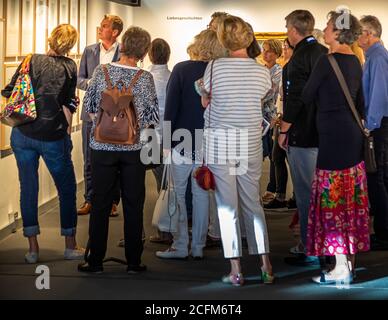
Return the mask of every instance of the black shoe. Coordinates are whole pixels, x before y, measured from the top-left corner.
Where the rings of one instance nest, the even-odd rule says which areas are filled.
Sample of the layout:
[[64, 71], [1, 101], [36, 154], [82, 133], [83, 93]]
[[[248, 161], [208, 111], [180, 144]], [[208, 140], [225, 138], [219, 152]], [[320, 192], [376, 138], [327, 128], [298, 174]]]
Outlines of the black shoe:
[[137, 274], [141, 272], [145, 272], [147, 269], [148, 268], [144, 265], [140, 264], [141, 265], [128, 265], [127, 269], [127, 273], [130, 274]]
[[249, 247], [248, 248], [248, 243], [247, 238], [242, 238], [242, 248], [244, 249], [248, 249]]
[[281, 201], [276, 198], [270, 202], [269, 203], [264, 205], [264, 209], [269, 210], [277, 211], [281, 211], [288, 210], [288, 203], [285, 201]]
[[301, 256], [291, 257], [287, 257], [284, 259], [285, 263], [289, 264], [289, 265], [305, 267], [303, 266], [318, 266], [322, 265], [319, 258], [317, 257], [312, 257], [304, 255], [299, 255]]
[[384, 251], [388, 250], [388, 241], [379, 239], [374, 234], [370, 236], [370, 249], [373, 251]]
[[292, 198], [287, 201], [287, 206], [288, 210], [296, 210], [297, 208], [296, 200]]
[[78, 267], [78, 271], [81, 272], [88, 273], [99, 274], [103, 273], [103, 266], [97, 266], [89, 265], [89, 263], [85, 262], [86, 263], [79, 264]]

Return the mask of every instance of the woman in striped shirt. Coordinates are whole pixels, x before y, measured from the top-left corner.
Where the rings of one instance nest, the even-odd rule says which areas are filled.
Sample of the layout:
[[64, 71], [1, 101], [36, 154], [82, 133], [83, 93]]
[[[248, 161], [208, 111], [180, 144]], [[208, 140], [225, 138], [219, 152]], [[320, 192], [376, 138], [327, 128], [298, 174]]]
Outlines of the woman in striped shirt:
[[274, 279], [272, 268], [269, 258], [269, 246], [267, 229], [264, 212], [259, 200], [259, 182], [261, 175], [263, 154], [262, 149], [262, 129], [261, 124], [263, 120], [261, 102], [272, 86], [269, 70], [265, 67], [258, 64], [249, 57], [246, 50], [254, 39], [254, 34], [247, 24], [240, 18], [228, 15], [219, 25], [217, 33], [219, 39], [223, 46], [230, 51], [230, 57], [219, 59], [210, 63], [207, 67], [204, 78], [205, 88], [211, 95], [211, 103], [203, 97], [203, 105], [207, 108], [205, 114], [205, 159], [214, 175], [216, 183], [216, 200], [225, 257], [231, 261], [231, 273], [223, 278], [223, 282], [239, 286], [244, 283], [240, 262], [242, 254], [240, 221], [239, 220], [239, 206], [243, 215], [247, 233], [249, 251], [250, 255], [261, 255], [263, 264], [261, 271], [263, 283], [272, 283]]

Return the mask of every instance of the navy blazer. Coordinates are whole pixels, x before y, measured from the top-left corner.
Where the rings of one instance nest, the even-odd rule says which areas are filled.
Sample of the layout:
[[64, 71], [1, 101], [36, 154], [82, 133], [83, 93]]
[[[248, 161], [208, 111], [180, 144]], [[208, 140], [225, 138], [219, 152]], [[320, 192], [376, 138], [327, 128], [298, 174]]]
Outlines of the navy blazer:
[[[77, 87], [78, 89], [86, 91], [88, 87], [88, 81], [92, 78], [94, 71], [99, 64], [100, 66], [100, 43], [99, 43], [88, 46], [85, 49], [81, 59], [78, 77], [77, 82]], [[81, 120], [90, 122], [91, 120], [89, 116], [85, 111], [84, 105], [82, 109]], [[112, 62], [117, 62], [120, 58], [120, 45], [117, 48]]]

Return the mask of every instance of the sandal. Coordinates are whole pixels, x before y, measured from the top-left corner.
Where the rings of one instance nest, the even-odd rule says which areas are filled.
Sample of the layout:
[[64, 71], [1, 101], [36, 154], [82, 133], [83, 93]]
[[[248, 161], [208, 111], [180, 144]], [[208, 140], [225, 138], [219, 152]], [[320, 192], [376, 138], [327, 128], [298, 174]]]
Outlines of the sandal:
[[222, 278], [222, 282], [226, 284], [230, 284], [234, 286], [239, 287], [243, 285], [244, 283], [243, 273], [239, 273], [234, 275], [231, 274], [227, 275]]

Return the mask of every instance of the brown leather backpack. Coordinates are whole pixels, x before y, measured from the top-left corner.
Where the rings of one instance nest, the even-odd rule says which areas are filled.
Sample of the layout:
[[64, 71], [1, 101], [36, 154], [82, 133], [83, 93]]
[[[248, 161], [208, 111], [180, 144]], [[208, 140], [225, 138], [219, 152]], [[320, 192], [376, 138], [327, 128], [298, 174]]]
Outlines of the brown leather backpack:
[[97, 116], [97, 122], [94, 137], [97, 142], [104, 143], [126, 145], [132, 145], [139, 142], [139, 125], [136, 110], [133, 101], [132, 89], [143, 72], [143, 70], [139, 70], [131, 82], [127, 89], [122, 81], [120, 81], [113, 87], [108, 71], [107, 66], [103, 64], [103, 69], [107, 85], [107, 89], [102, 94], [100, 109]]

